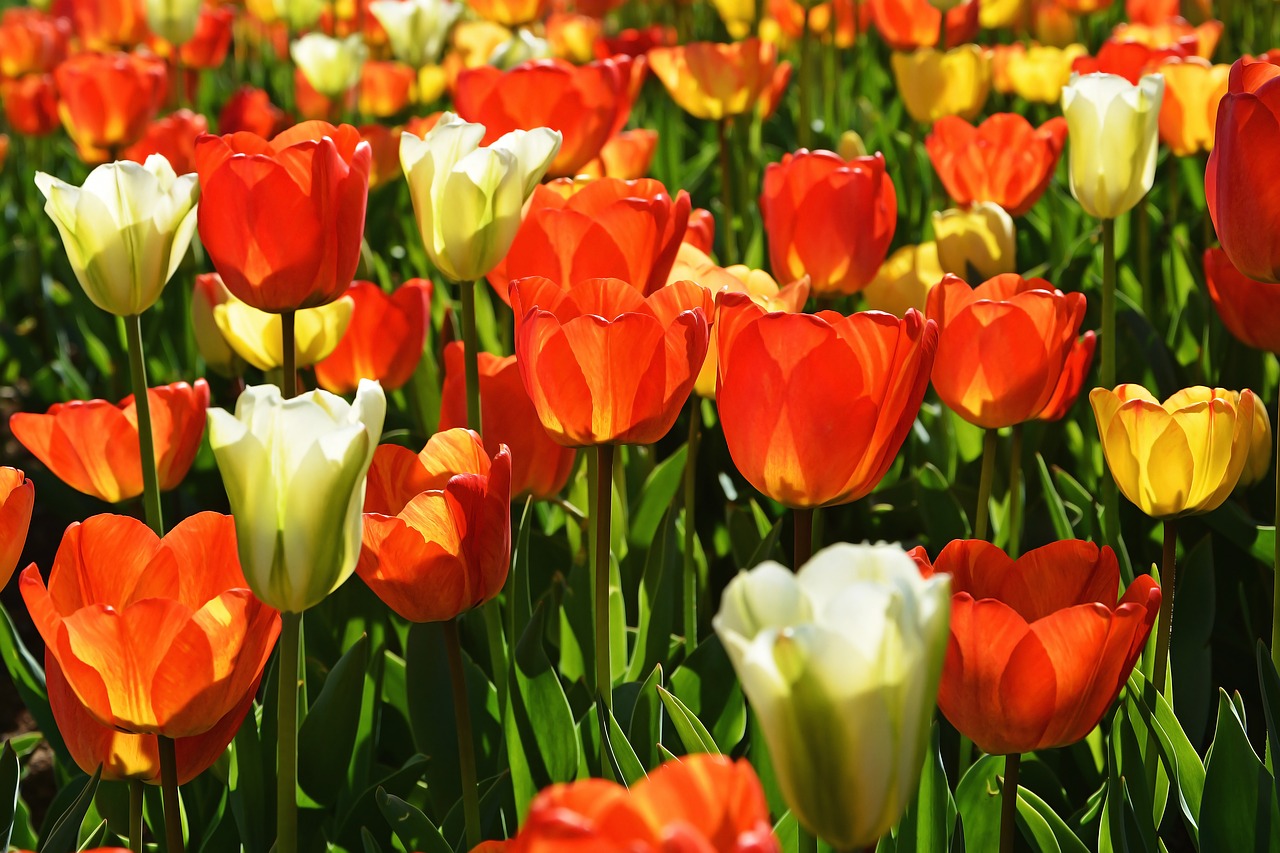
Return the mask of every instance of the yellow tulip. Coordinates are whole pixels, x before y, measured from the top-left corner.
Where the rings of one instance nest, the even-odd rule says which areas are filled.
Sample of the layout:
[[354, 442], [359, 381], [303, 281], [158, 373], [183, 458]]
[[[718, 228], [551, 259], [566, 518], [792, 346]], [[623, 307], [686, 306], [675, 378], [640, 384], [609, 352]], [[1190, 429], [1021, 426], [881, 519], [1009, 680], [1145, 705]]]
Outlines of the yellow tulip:
[[990, 202], [978, 202], [965, 209], [954, 209], [933, 213], [933, 225], [939, 263], [943, 270], [967, 279], [971, 266], [983, 280], [1004, 273], [1016, 272], [1016, 244], [1014, 224], [1009, 214], [998, 205]]
[[1165, 93], [1159, 117], [1159, 129], [1161, 138], [1177, 156], [1186, 156], [1213, 149], [1218, 105], [1227, 91], [1231, 66], [1224, 64], [1212, 65], [1206, 60], [1194, 57], [1165, 60], [1158, 69], [1165, 79]]
[[1062, 89], [1070, 80], [1075, 59], [1088, 54], [1087, 48], [1080, 44], [1071, 44], [1063, 48], [1043, 45], [1032, 45], [1025, 50], [1009, 55], [1008, 73], [1014, 93], [1028, 101], [1050, 104], [1056, 104], [1061, 97]]
[[1095, 387], [1090, 396], [1107, 463], [1121, 493], [1152, 518], [1169, 518], [1208, 512], [1219, 506], [1236, 486], [1250, 456], [1256, 409], [1262, 406], [1252, 391], [1234, 392], [1216, 388], [1194, 387], [1179, 391], [1161, 404], [1142, 386], [1127, 384], [1112, 390]]
[[989, 29], [1010, 28], [1020, 23], [1025, 18], [1026, 0], [983, 0], [979, 7], [979, 21], [982, 28]]
[[1246, 487], [1262, 481], [1270, 470], [1273, 436], [1268, 409], [1256, 400], [1253, 408], [1254, 422], [1248, 457], [1237, 486]]
[[712, 4], [723, 21], [728, 32], [735, 41], [744, 38], [751, 32], [751, 26], [756, 18], [756, 5], [755, 0], [712, 0]]
[[991, 72], [987, 57], [977, 45], [965, 44], [942, 53], [930, 47], [909, 53], [893, 52], [892, 65], [897, 86], [909, 113], [917, 122], [929, 124], [946, 115], [958, 115], [970, 121], [983, 109], [991, 87]]
[[[277, 369], [283, 365], [281, 315], [261, 311], [231, 296], [227, 301], [213, 307], [214, 321], [231, 349], [248, 363], [261, 370]], [[326, 357], [337, 347], [349, 324], [355, 301], [348, 295], [321, 307], [296, 311], [295, 340], [296, 367], [311, 366]]]
[[888, 312], [902, 318], [911, 307], [924, 313], [928, 291], [941, 281], [945, 273], [939, 261], [938, 246], [934, 241], [900, 247], [881, 266], [874, 279], [863, 292], [868, 308]]
[[837, 151], [841, 158], [847, 161], [859, 157], [868, 156], [868, 150], [862, 136], [853, 130], [846, 130], [841, 135], [838, 142]]
[[1157, 130], [1164, 89], [1164, 79], [1160, 74], [1145, 75], [1137, 85], [1118, 75], [1094, 73], [1085, 75], [1074, 74], [1062, 91], [1062, 105], [1069, 129], [1069, 173], [1072, 194], [1088, 214], [1101, 219], [1112, 219], [1132, 209], [1153, 185], [1157, 155]]

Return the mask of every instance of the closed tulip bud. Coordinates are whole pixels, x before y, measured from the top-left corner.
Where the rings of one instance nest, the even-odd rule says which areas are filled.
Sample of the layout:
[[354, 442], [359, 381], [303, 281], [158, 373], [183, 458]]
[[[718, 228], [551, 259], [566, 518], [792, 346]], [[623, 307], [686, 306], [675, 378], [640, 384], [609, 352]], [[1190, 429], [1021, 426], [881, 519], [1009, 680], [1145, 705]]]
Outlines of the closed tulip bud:
[[1213, 149], [1216, 119], [1220, 101], [1227, 92], [1230, 66], [1225, 64], [1212, 65], [1206, 60], [1193, 57], [1166, 59], [1158, 68], [1166, 82], [1165, 95], [1160, 112], [1159, 125], [1160, 137], [1176, 156], [1186, 156]]
[[1216, 388], [1195, 387], [1181, 390], [1161, 404], [1142, 386], [1127, 384], [1112, 390], [1095, 387], [1090, 396], [1107, 464], [1122, 494], [1149, 516], [1164, 519], [1208, 512], [1218, 507], [1234, 489], [1249, 458], [1255, 419], [1253, 407], [1263, 405], [1251, 391], [1234, 392]]
[[417, 68], [439, 62], [450, 30], [465, 8], [464, 3], [447, 0], [376, 0], [369, 5], [369, 10], [386, 31], [392, 53], [399, 60]]
[[915, 795], [927, 745], [948, 636], [950, 580], [944, 575], [923, 579], [913, 560], [898, 546], [837, 544], [819, 552], [795, 574], [771, 561], [739, 575], [726, 588], [714, 625], [760, 723], [783, 796], [802, 825], [837, 849], [862, 849], [890, 831]]
[[1271, 423], [1266, 405], [1254, 404], [1254, 423], [1251, 438], [1251, 443], [1246, 463], [1242, 471], [1238, 486], [1242, 488], [1262, 481], [1269, 472], [1273, 445]]
[[13, 79], [32, 74], [50, 73], [66, 56], [71, 33], [70, 21], [63, 17], [57, 17], [26, 7], [11, 7], [5, 9], [0, 20], [0, 76]]
[[957, 115], [970, 120], [982, 110], [990, 91], [991, 73], [987, 58], [977, 45], [965, 44], [942, 53], [929, 47], [908, 53], [895, 52], [891, 59], [896, 85], [910, 115], [917, 122], [929, 124], [944, 116]]
[[101, 309], [120, 316], [138, 315], [153, 305], [185, 255], [196, 226], [196, 204], [199, 188], [194, 174], [176, 176], [165, 157], [153, 155], [142, 165], [126, 160], [96, 167], [80, 188], [40, 171], [36, 174], [35, 183], [46, 198], [45, 210], [58, 228], [73, 271], [89, 299]]
[[293, 42], [290, 49], [290, 55], [309, 83], [320, 94], [332, 99], [341, 97], [359, 83], [362, 68], [367, 58], [368, 52], [361, 35], [357, 34], [341, 39], [330, 38], [322, 33], [312, 32]]
[[971, 267], [984, 279], [1016, 271], [1016, 236], [1012, 217], [999, 205], [991, 202], [978, 202], [965, 209], [954, 209], [933, 212], [933, 225], [939, 261], [945, 271], [967, 278]]
[[311, 391], [285, 401], [276, 386], [251, 386], [239, 396], [234, 415], [222, 409], [209, 410], [210, 444], [223, 478], [235, 521], [240, 560], [249, 586], [258, 598], [280, 611], [302, 612], [323, 600], [353, 573], [360, 552], [366, 475], [382, 430], [386, 404], [382, 389], [376, 382], [361, 381], [353, 405], [325, 391]]
[[868, 156], [869, 152], [862, 136], [853, 130], [846, 130], [841, 135], [837, 147], [837, 152], [841, 158], [847, 161], [860, 157]]
[[1151, 188], [1154, 179], [1158, 144], [1157, 130], [1165, 80], [1158, 74], [1144, 76], [1137, 86], [1116, 75], [1096, 73], [1082, 76], [1074, 74], [1062, 93], [1063, 110], [1069, 126], [1069, 171], [1071, 192], [1087, 213], [1101, 219], [1113, 219], [1133, 208]]
[[[218, 331], [237, 356], [260, 370], [273, 370], [283, 366], [282, 315], [261, 311], [232, 296], [213, 308], [213, 318]], [[320, 307], [298, 310], [295, 315], [295, 366], [299, 368], [311, 366], [330, 355], [340, 343], [352, 318], [355, 303], [349, 295]]]
[[868, 308], [889, 313], [901, 318], [909, 310], [914, 309], [923, 313], [929, 291], [942, 280], [945, 274], [939, 261], [937, 244], [931, 240], [920, 244], [900, 247], [881, 266], [875, 277], [863, 292]]
[[244, 361], [230, 345], [216, 322], [215, 310], [217, 306], [234, 299], [217, 273], [197, 274], [191, 301], [191, 313], [192, 329], [198, 350], [207, 367], [220, 375], [231, 377], [239, 376], [244, 370]]
[[6, 586], [19, 561], [26, 541], [34, 503], [34, 485], [20, 469], [0, 466], [0, 587]]
[[401, 164], [407, 178], [419, 231], [431, 262], [447, 278], [456, 282], [471, 282], [487, 274], [507, 254], [521, 222], [523, 206], [559, 150], [562, 135], [546, 128], [508, 132], [488, 147], [479, 147], [486, 131], [483, 125], [468, 123], [447, 112], [423, 139], [406, 132], [401, 138]]
[[[429, 65], [421, 67], [418, 71], [416, 99], [419, 104], [432, 104], [441, 98], [446, 92], [449, 82], [446, 72], [441, 66]], [[398, 160], [398, 151], [396, 159]]]
[[1057, 47], [1066, 47], [1075, 42], [1078, 35], [1076, 18], [1054, 0], [1031, 0], [1031, 30], [1034, 36], [1039, 42]]
[[1063, 88], [1070, 80], [1074, 61], [1087, 54], [1087, 48], [1081, 44], [1074, 43], [1061, 48], [1049, 45], [1031, 45], [1023, 51], [1011, 53], [1008, 62], [1007, 73], [1014, 93], [1029, 101], [1047, 104], [1056, 104], [1060, 100]]
[[201, 0], [146, 0], [145, 7], [147, 23], [152, 32], [175, 46], [179, 46], [190, 40], [195, 34], [197, 21], [200, 14]]

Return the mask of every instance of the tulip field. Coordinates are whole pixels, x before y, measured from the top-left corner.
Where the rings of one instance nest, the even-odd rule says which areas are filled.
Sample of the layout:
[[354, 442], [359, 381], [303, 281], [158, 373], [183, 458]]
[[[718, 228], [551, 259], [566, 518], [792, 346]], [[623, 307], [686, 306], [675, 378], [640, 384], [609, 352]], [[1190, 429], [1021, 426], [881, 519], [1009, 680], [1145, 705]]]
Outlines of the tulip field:
[[44, 0], [0, 14], [0, 662], [0, 851], [218, 853], [1280, 853], [1280, 183], [1280, 0]]

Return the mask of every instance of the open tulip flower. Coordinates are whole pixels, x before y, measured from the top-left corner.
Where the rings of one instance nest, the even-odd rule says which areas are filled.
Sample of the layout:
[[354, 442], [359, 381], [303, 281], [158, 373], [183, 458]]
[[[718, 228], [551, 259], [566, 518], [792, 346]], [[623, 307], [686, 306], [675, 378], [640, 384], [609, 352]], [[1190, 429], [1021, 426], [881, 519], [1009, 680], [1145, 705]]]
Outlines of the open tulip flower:
[[374, 283], [362, 281], [353, 283], [347, 292], [354, 304], [350, 321], [336, 348], [316, 365], [316, 379], [320, 386], [335, 393], [343, 394], [355, 391], [361, 379], [376, 379], [386, 389], [396, 389], [408, 382], [422, 357], [430, 314], [431, 282], [423, 278], [407, 281], [389, 295]]
[[1117, 601], [1120, 573], [1116, 556], [1109, 547], [1076, 540], [1060, 541], [1031, 551], [1014, 561], [995, 545], [979, 540], [955, 540], [945, 547], [931, 565], [922, 547], [912, 552], [925, 576], [951, 576], [950, 636], [938, 697], [939, 708], [951, 723], [983, 751], [993, 754], [1016, 754], [1072, 744], [1089, 734], [1118, 695], [1145, 645], [1160, 608], [1161, 590], [1149, 575], [1139, 575]]
[[1217, 113], [1221, 99], [1227, 93], [1230, 66], [1224, 64], [1214, 65], [1198, 57], [1166, 59], [1157, 69], [1167, 82], [1159, 119], [1159, 130], [1161, 139], [1175, 155], [1183, 157], [1213, 149]]
[[648, 179], [629, 181], [603, 177], [567, 195], [572, 183], [566, 179], [536, 188], [527, 206], [525, 217], [505, 258], [489, 274], [487, 278], [504, 301], [510, 302], [509, 282], [529, 276], [545, 276], [566, 287], [589, 278], [617, 278], [630, 283], [646, 296], [666, 284], [685, 232], [690, 210], [689, 194], [681, 189], [673, 197], [659, 181]]
[[1249, 278], [1236, 269], [1226, 252], [1220, 248], [1212, 248], [1205, 251], [1203, 263], [1208, 292], [1224, 325], [1237, 339], [1249, 346], [1273, 353], [1280, 353], [1280, 282], [1262, 282]]
[[[143, 493], [136, 408], [132, 394], [114, 405], [105, 399], [54, 404], [45, 414], [15, 413], [8, 424], [15, 438], [66, 484], [83, 493], [111, 503], [132, 499]], [[183, 480], [197, 453], [204, 432], [205, 416], [210, 397], [207, 383], [201, 378], [192, 385], [182, 382], [148, 389], [160, 489], [171, 490]]]
[[[1011, 426], [1037, 417], [1052, 401], [1075, 348], [1085, 310], [1085, 297], [1079, 293], [1064, 294], [1042, 279], [1025, 279], [1013, 273], [995, 277], [974, 288], [951, 274], [929, 292], [927, 316], [939, 324], [939, 338], [932, 380], [942, 402], [970, 423], [989, 429]], [[996, 351], [1007, 353], [1007, 357], [991, 358]]]
[[645, 297], [628, 282], [610, 278], [590, 279], [567, 288], [550, 279], [535, 276], [512, 283], [512, 305], [516, 318], [516, 353], [523, 380], [544, 428], [558, 442], [568, 447], [607, 444], [652, 444], [669, 432], [690, 393], [706, 355], [714, 301], [709, 291], [687, 280], [670, 284]]
[[1142, 386], [1127, 384], [1112, 390], [1097, 387], [1089, 394], [1108, 466], [1122, 494], [1149, 516], [1164, 519], [1208, 512], [1218, 507], [1234, 489], [1247, 462], [1251, 448], [1255, 406], [1263, 405], [1252, 391], [1237, 392], [1200, 386], [1181, 390], [1161, 403]]
[[156, 57], [126, 53], [104, 54], [85, 52], [64, 60], [54, 72], [59, 97], [58, 109], [62, 122], [83, 160], [89, 163], [102, 163], [115, 158], [113, 154], [141, 138], [148, 124], [160, 110], [166, 79], [166, 65]]
[[306, 121], [274, 137], [270, 142], [252, 133], [242, 132], [220, 136], [205, 135], [197, 142], [196, 161], [202, 195], [198, 223], [201, 242], [229, 290], [240, 300], [264, 312], [279, 313], [323, 305], [343, 296], [357, 268], [365, 220], [371, 152], [354, 127]]
[[377, 449], [370, 470], [364, 506], [363, 544], [356, 572], [391, 609], [410, 622], [447, 621], [492, 599], [502, 590], [510, 563], [511, 452], [501, 444], [491, 456], [476, 434], [466, 429], [453, 429], [435, 434], [419, 454], [395, 445], [383, 445]]
[[1015, 217], [1025, 215], [1048, 187], [1064, 147], [1067, 131], [1066, 121], [1060, 117], [1049, 120], [1037, 129], [1021, 115], [998, 112], [976, 127], [958, 116], [943, 117], [936, 122], [926, 140], [926, 147], [933, 165], [948, 194], [957, 205], [966, 206], [976, 202], [995, 202]]
[[725, 439], [736, 468], [762, 493], [791, 508], [809, 508], [849, 503], [871, 492], [891, 465], [915, 419], [927, 387], [938, 341], [937, 324], [911, 309], [902, 320], [882, 312], [862, 312], [847, 317], [831, 311], [808, 314], [769, 313], [745, 294], [723, 292], [718, 298], [716, 331], [720, 362], [717, 399]]
[[19, 561], [27, 538], [34, 502], [34, 485], [20, 470], [10, 467], [0, 467], [0, 587], [6, 586]]
[[123, 516], [99, 515], [67, 528], [46, 585], [34, 563], [21, 574], [21, 592], [36, 626], [75, 695], [95, 721], [127, 732], [158, 734], [176, 738], [206, 733], [233, 709], [243, 706], [244, 698], [259, 679], [279, 633], [279, 614], [259, 601], [248, 588], [237, 559], [235, 526], [230, 516], [202, 512], [183, 521], [161, 540], [143, 522]]
[[648, 52], [649, 65], [678, 106], [698, 119], [719, 120], [754, 110], [762, 95], [772, 86], [777, 65], [777, 46], [756, 38], [750, 38], [742, 41], [724, 44], [710, 42], [697, 42], [669, 47], [655, 47]]

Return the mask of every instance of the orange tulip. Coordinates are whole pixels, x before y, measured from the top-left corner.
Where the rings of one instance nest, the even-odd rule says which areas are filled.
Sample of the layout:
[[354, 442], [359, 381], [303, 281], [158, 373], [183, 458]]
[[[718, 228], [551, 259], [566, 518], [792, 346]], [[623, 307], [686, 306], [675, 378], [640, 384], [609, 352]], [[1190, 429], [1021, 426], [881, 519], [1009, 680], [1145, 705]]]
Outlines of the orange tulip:
[[[926, 0], [863, 0], [868, 2], [877, 30], [893, 50], [908, 51], [924, 47], [938, 46], [943, 15]], [[973, 41], [979, 29], [979, 1], [966, 0], [946, 13], [946, 47], [951, 48]]]
[[1171, 57], [1183, 57], [1193, 55], [1195, 46], [1193, 40], [1166, 48], [1154, 49], [1140, 42], [1109, 39], [1104, 42], [1096, 57], [1082, 56], [1075, 59], [1072, 65], [1073, 71], [1081, 75], [1100, 72], [1120, 75], [1137, 86], [1144, 74], [1151, 73], [1163, 61]]
[[344, 294], [358, 266], [365, 219], [371, 152], [352, 125], [334, 126], [321, 122], [305, 122], [267, 141], [252, 133], [237, 133], [219, 137], [206, 135], [197, 142], [196, 162], [201, 188], [198, 227], [201, 241], [231, 293], [254, 308], [275, 313], [328, 304]]
[[[872, 23], [872, 13], [871, 4], [862, 0], [830, 0], [810, 6], [809, 15], [809, 30], [816, 35], [831, 35], [837, 48], [846, 49], [853, 47], [858, 34], [868, 32]], [[780, 31], [788, 39], [794, 42], [801, 38], [804, 30], [804, 17], [805, 5], [795, 0], [769, 0], [768, 7], [770, 17], [777, 22]]]
[[34, 486], [21, 470], [10, 467], [0, 467], [0, 587], [6, 586], [19, 561], [26, 541], [34, 503]]
[[218, 8], [207, 7], [202, 9], [197, 21], [195, 35], [179, 49], [183, 67], [187, 69], [205, 70], [219, 68], [223, 63], [232, 41], [232, 26], [234, 15], [230, 9], [224, 7]]
[[773, 274], [781, 280], [794, 280], [809, 275], [814, 295], [855, 293], [865, 287], [875, 276], [886, 255], [897, 224], [897, 195], [881, 154], [845, 160], [831, 151], [801, 151], [784, 155], [780, 163], [767, 165], [760, 200]]
[[472, 853], [693, 853], [781, 853], [781, 845], [772, 832], [768, 806], [758, 777], [746, 759], [733, 760], [721, 755], [695, 754], [668, 761], [629, 789], [606, 779], [589, 779], [547, 787], [532, 802], [527, 819], [516, 836], [506, 842], [487, 842]]
[[715, 222], [714, 217], [708, 209], [696, 208], [690, 211], [688, 222], [682, 241], [696, 247], [704, 253], [710, 254], [714, 242]]
[[1066, 120], [1061, 117], [1052, 118], [1036, 130], [1024, 117], [1011, 113], [997, 113], [976, 127], [958, 116], [946, 116], [937, 121], [926, 140], [926, 148], [934, 167], [948, 194], [956, 204], [966, 206], [976, 202], [992, 202], [1001, 206], [1012, 216], [1021, 216], [1028, 212], [1047, 188], [1063, 150], [1067, 132]]
[[806, 508], [844, 504], [870, 493], [890, 467], [918, 412], [928, 382], [938, 338], [936, 324], [910, 309], [903, 320], [882, 312], [862, 312], [846, 317], [831, 311], [808, 314], [768, 313], [744, 294], [726, 293], [719, 295], [716, 330], [720, 361], [717, 401], [727, 445], [737, 469], [757, 490], [791, 508]]
[[421, 359], [429, 320], [432, 283], [425, 279], [410, 279], [388, 296], [378, 285], [365, 281], [354, 282], [346, 292], [355, 302], [349, 326], [335, 350], [315, 365], [316, 379], [320, 387], [337, 394], [354, 393], [361, 378], [378, 380], [386, 390], [394, 390], [408, 382]]
[[586, 15], [561, 12], [554, 12], [547, 18], [545, 26], [546, 39], [550, 47], [552, 56], [577, 64], [590, 62], [594, 57], [594, 47], [603, 30], [603, 22], [598, 18]]
[[611, 278], [588, 279], [568, 287], [547, 278], [535, 276], [512, 282], [511, 303], [517, 320], [516, 353], [522, 378], [544, 428], [560, 445], [653, 444], [669, 431], [690, 393], [708, 349], [708, 328], [714, 300], [706, 290], [691, 282], [679, 282], [659, 288], [646, 297], [627, 282]]
[[1205, 252], [1203, 260], [1208, 291], [1222, 321], [1230, 333], [1248, 346], [1274, 353], [1280, 352], [1280, 284], [1255, 280], [1239, 272], [1222, 248], [1211, 248]]
[[550, 0], [467, 0], [467, 4], [482, 18], [505, 27], [514, 28], [530, 24], [545, 17], [551, 6]]
[[630, 283], [646, 296], [665, 284], [686, 228], [690, 206], [688, 194], [681, 189], [673, 200], [661, 183], [653, 179], [630, 181], [607, 178], [591, 182], [569, 195], [574, 182], [564, 179], [537, 187], [526, 206], [526, 215], [505, 258], [486, 276], [499, 295], [510, 304], [509, 283], [528, 276], [546, 276], [565, 288], [589, 278], [614, 277]]
[[42, 136], [51, 133], [60, 126], [58, 111], [58, 98], [53, 74], [29, 74], [15, 80], [0, 80], [0, 96], [3, 100], [5, 117], [14, 130], [28, 136]]
[[1113, 0], [1055, 0], [1056, 6], [1074, 15], [1084, 15], [1107, 9], [1112, 5]]
[[[521, 378], [515, 355], [504, 358], [481, 351], [478, 356], [481, 420], [490, 445], [507, 445], [512, 457], [511, 490], [513, 501], [529, 495], [539, 499], [554, 496], [563, 489], [573, 468], [576, 452], [559, 444], [549, 436], [539, 420], [537, 412]], [[461, 341], [453, 341], [446, 345], [444, 352], [445, 373], [441, 401], [439, 428], [444, 431], [466, 426], [467, 419], [464, 366], [465, 347]]]
[[1177, 156], [1187, 156], [1212, 149], [1219, 103], [1227, 91], [1230, 66], [1225, 64], [1211, 65], [1208, 61], [1192, 57], [1167, 59], [1158, 66], [1158, 71], [1165, 77], [1165, 91], [1159, 117], [1159, 130], [1161, 138]]
[[756, 38], [750, 38], [743, 41], [726, 44], [698, 42], [670, 47], [655, 47], [648, 52], [650, 66], [677, 105], [696, 118], [716, 120], [748, 112], [756, 108], [763, 95], [772, 89], [778, 64], [776, 46]]
[[1224, 26], [1221, 21], [1211, 20], [1194, 27], [1181, 17], [1174, 17], [1158, 24], [1150, 25], [1135, 23], [1122, 23], [1116, 26], [1111, 37], [1119, 41], [1138, 41], [1154, 49], [1187, 48], [1190, 55], [1209, 60], [1215, 53]]
[[176, 174], [181, 175], [195, 171], [194, 156], [196, 138], [208, 132], [208, 122], [203, 116], [184, 109], [151, 123], [141, 139], [123, 151], [120, 158], [145, 163], [147, 157], [157, 153], [163, 155], [168, 161]]
[[218, 122], [219, 131], [224, 134], [243, 132], [253, 133], [265, 139], [269, 140], [288, 126], [288, 119], [284, 112], [272, 103], [266, 91], [249, 86], [242, 86], [225, 103], [219, 115]]
[[0, 77], [17, 78], [27, 74], [42, 74], [50, 72], [67, 57], [70, 28], [68, 19], [50, 16], [31, 7], [7, 8], [0, 19]]
[[[998, 275], [975, 288], [951, 274], [929, 292], [926, 315], [939, 324], [939, 341], [932, 382], [942, 401], [968, 422], [988, 429], [1010, 426], [1036, 417], [1051, 401], [1076, 340], [1085, 309], [1085, 297], [1079, 293], [1064, 294], [1042, 279], [1025, 279], [1015, 274]], [[991, 357], [998, 350], [1006, 357]]]
[[1049, 401], [1036, 417], [1044, 421], [1056, 421], [1064, 417], [1075, 403], [1090, 369], [1096, 346], [1096, 334], [1092, 331], [1088, 331], [1074, 343], [1068, 355], [1056, 386]]
[[1126, 0], [1125, 7], [1125, 15], [1128, 20], [1134, 23], [1150, 25], [1157, 25], [1180, 15], [1182, 0]]
[[112, 153], [140, 139], [161, 106], [166, 80], [164, 63], [156, 59], [133, 54], [101, 54], [85, 53], [74, 56], [58, 66], [54, 73], [60, 98], [59, 111], [62, 122], [83, 160], [92, 163], [103, 162], [113, 157]]
[[468, 121], [482, 123], [487, 130], [482, 145], [489, 145], [511, 130], [545, 127], [562, 132], [562, 146], [546, 175], [553, 177], [572, 176], [598, 155], [605, 142], [625, 125], [632, 106], [631, 86], [634, 60], [620, 56], [576, 66], [559, 59], [530, 60], [506, 72], [489, 65], [464, 70], [458, 77], [454, 95], [458, 115]]
[[417, 70], [403, 63], [388, 61], [368, 61], [362, 66], [358, 97], [359, 111], [365, 115], [381, 118], [392, 116], [400, 112], [412, 103], [418, 75]]
[[602, 170], [603, 176], [624, 180], [635, 180], [643, 178], [648, 174], [656, 149], [658, 138], [657, 131], [643, 128], [637, 128], [632, 130], [624, 131], [610, 138], [601, 150], [597, 168]]
[[1015, 561], [994, 545], [980, 540], [956, 540], [945, 547], [931, 566], [921, 547], [912, 552], [926, 575], [942, 572], [951, 574], [952, 602], [949, 643], [938, 697], [939, 708], [951, 723], [985, 752], [996, 754], [1021, 753], [1068, 745], [1086, 737], [1118, 696], [1144, 646], [1160, 609], [1161, 590], [1149, 575], [1139, 575], [1117, 602], [1120, 572], [1113, 550], [1078, 540], [1061, 541], [1031, 551]]
[[148, 34], [144, 0], [69, 0], [69, 11], [72, 24], [83, 48], [93, 51], [128, 49], [144, 43]]
[[228, 713], [239, 706], [260, 677], [279, 632], [279, 614], [256, 599], [245, 582], [238, 560], [234, 522], [230, 516], [206, 512], [187, 518], [161, 539], [139, 520], [123, 516], [99, 515], [69, 526], [56, 554], [47, 587], [34, 563], [22, 572], [20, 589], [38, 631], [60, 667], [70, 688], [96, 722], [127, 732], [187, 737], [209, 731]]
[[403, 130], [390, 128], [379, 124], [365, 124], [358, 128], [362, 140], [370, 146], [371, 156], [369, 179], [369, 188], [371, 192], [401, 178], [402, 172], [399, 154], [400, 136]]
[[511, 545], [510, 521], [511, 455], [503, 445], [490, 457], [477, 435], [469, 430], [455, 429], [435, 434], [419, 455], [393, 444], [377, 447], [369, 472], [365, 500], [363, 543], [356, 572], [394, 612], [412, 622], [447, 621], [494, 598], [502, 588], [508, 574]]

